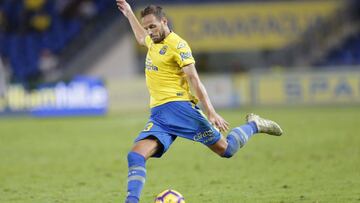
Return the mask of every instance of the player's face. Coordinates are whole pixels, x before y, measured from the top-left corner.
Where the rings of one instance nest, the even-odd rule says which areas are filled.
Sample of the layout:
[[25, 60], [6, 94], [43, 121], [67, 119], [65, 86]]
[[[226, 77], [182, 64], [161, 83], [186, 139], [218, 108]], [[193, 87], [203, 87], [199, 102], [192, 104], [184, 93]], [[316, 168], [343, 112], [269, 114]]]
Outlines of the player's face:
[[151, 14], [149, 15], [147, 15], [142, 18], [142, 23], [144, 28], [147, 32], [153, 41], [155, 43], [159, 43], [165, 39], [165, 26], [167, 26], [167, 22], [165, 18], [160, 20], [155, 16]]

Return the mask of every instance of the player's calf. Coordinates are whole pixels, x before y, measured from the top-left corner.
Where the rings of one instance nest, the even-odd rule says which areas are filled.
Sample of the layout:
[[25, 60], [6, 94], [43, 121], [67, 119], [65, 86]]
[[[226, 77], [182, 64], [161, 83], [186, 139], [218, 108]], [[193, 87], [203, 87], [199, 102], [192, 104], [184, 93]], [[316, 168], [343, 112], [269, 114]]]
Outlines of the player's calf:
[[140, 194], [146, 179], [146, 174], [145, 161], [146, 163], [145, 157], [135, 152], [129, 152], [128, 155], [128, 165], [129, 169], [128, 176], [128, 194], [125, 203], [138, 203], [140, 198]]
[[232, 129], [226, 138], [228, 145], [223, 156], [223, 157], [227, 158], [231, 158], [238, 150], [244, 146], [253, 134], [257, 133], [257, 130], [256, 125], [254, 122], [250, 122], [239, 127]]

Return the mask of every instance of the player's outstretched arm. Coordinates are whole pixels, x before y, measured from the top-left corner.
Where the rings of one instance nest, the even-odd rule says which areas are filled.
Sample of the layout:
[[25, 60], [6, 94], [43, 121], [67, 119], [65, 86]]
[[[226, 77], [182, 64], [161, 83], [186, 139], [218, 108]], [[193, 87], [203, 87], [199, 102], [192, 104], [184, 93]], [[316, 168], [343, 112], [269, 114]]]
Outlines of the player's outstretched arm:
[[137, 41], [140, 45], [145, 46], [145, 38], [147, 35], [147, 34], [146, 30], [142, 27], [132, 10], [130, 5], [125, 1], [127, 0], [116, 0], [118, 9], [124, 14], [124, 16], [128, 18], [130, 24], [135, 36]]
[[221, 131], [224, 132], [228, 130], [229, 128], [229, 123], [219, 115], [216, 112], [209, 98], [206, 90], [204, 86], [200, 80], [194, 64], [190, 64], [184, 67], [183, 66], [183, 70], [191, 87], [195, 92], [196, 96], [198, 97], [204, 108], [205, 112], [207, 115], [209, 121], [214, 125]]

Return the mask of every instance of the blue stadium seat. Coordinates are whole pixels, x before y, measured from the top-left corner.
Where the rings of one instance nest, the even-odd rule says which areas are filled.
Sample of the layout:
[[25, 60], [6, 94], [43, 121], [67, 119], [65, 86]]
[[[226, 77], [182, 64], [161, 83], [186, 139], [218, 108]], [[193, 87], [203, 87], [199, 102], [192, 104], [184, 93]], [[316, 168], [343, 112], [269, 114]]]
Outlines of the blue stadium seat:
[[314, 65], [321, 66], [329, 66], [350, 65], [359, 65], [360, 63], [360, 33], [350, 37], [343, 42], [340, 47], [336, 48], [333, 50], [329, 52], [329, 53], [322, 62], [317, 63]]

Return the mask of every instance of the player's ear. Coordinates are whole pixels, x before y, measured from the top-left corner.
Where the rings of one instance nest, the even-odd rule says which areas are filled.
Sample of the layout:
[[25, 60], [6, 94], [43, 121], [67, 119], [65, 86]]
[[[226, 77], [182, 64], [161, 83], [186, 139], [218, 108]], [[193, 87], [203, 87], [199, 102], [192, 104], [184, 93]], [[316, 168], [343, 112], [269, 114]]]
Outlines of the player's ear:
[[161, 21], [166, 25], [168, 24], [168, 21], [166, 17], [162, 17]]

